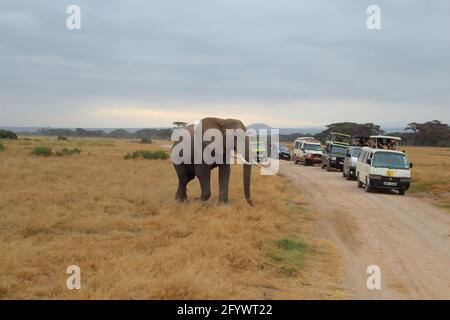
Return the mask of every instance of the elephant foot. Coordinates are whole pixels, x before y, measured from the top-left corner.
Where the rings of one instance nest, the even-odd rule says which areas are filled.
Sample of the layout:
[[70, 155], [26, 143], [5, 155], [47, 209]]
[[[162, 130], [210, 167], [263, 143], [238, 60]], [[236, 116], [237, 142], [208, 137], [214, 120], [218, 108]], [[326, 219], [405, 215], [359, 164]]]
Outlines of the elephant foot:
[[184, 196], [176, 195], [175, 199], [180, 202], [187, 202], [187, 196]]

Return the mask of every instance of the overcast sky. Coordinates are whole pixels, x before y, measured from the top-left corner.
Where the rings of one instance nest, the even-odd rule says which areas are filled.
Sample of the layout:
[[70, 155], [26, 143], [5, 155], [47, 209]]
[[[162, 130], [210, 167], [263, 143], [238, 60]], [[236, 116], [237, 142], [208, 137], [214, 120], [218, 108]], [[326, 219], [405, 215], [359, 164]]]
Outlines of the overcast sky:
[[[350, 1], [340, 0], [318, 1], [280, 0], [162, 0], [156, 1], [20, 0], [0, 0], [0, 126], [96, 127], [137, 127], [170, 126], [173, 121], [192, 121], [207, 116], [239, 118], [246, 123], [263, 122], [274, 126], [287, 127], [316, 126], [339, 121], [372, 122], [386, 126], [400, 126], [412, 121], [440, 120], [450, 123], [450, 1], [443, 0], [423, 1]], [[81, 7], [81, 30], [67, 30], [66, 25], [66, 9], [71, 3]], [[369, 31], [366, 26], [367, 6], [377, 4], [381, 9], [381, 30]]]

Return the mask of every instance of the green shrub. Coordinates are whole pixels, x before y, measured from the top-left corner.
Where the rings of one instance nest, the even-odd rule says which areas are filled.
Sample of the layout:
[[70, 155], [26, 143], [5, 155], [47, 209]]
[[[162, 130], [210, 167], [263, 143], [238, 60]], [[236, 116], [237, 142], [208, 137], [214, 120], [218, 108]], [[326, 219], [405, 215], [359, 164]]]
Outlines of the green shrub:
[[8, 130], [4, 130], [0, 129], [0, 139], [16, 139], [18, 138], [16, 134], [12, 131]]
[[52, 155], [53, 153], [51, 148], [43, 146], [39, 146], [35, 148], [34, 149], [32, 152], [33, 155], [40, 156], [48, 157]]
[[4, 145], [0, 143], [0, 152], [3, 152], [5, 149]]
[[152, 139], [150, 138], [142, 138], [140, 142], [142, 144], [152, 144]]
[[160, 159], [164, 160], [169, 158], [169, 156], [167, 152], [159, 150], [157, 151], [139, 150], [131, 153], [127, 153], [124, 157], [126, 159], [135, 159], [142, 158], [148, 160], [153, 160]]
[[81, 153], [81, 149], [77, 148], [72, 149], [64, 148], [54, 154], [57, 156], [68, 156], [76, 154], [80, 154]]
[[67, 137], [63, 136], [58, 136], [57, 140], [60, 141], [68, 141], [69, 139]]
[[280, 271], [285, 274], [290, 275], [295, 275], [299, 269], [303, 268], [305, 261], [305, 253], [309, 251], [314, 251], [314, 248], [306, 242], [300, 239], [296, 238], [289, 237], [287, 238], [279, 239], [274, 242], [275, 247], [272, 251], [270, 255], [271, 259], [275, 262], [279, 264], [281, 268]]

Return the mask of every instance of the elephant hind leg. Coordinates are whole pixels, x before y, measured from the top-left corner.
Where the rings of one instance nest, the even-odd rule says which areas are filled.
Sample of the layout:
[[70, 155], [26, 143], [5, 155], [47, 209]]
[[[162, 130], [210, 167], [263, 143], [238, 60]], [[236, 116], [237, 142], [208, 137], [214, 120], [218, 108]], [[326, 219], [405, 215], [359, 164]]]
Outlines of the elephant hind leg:
[[228, 200], [229, 183], [230, 173], [230, 165], [228, 164], [224, 164], [219, 166], [219, 202], [222, 203], [226, 203]]

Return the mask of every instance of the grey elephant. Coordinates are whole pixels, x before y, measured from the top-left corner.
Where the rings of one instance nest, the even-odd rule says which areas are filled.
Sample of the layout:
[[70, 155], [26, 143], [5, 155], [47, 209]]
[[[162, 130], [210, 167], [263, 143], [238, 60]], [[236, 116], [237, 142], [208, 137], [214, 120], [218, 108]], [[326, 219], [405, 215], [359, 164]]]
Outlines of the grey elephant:
[[[176, 199], [180, 201], [187, 201], [187, 196], [186, 189], [189, 182], [197, 177], [200, 183], [201, 191], [201, 200], [205, 201], [209, 199], [211, 194], [210, 180], [211, 174], [211, 170], [217, 167], [219, 168], [219, 202], [224, 203], [228, 201], [228, 197], [230, 173], [230, 166], [229, 162], [227, 163], [226, 158], [230, 156], [231, 150], [227, 150], [225, 141], [226, 133], [226, 129], [240, 129], [245, 132], [246, 128], [240, 120], [232, 119], [208, 118], [201, 119], [202, 131], [204, 132], [209, 129], [216, 129], [220, 131], [224, 137], [223, 146], [223, 150], [218, 150], [222, 154], [218, 157], [223, 157], [223, 161], [219, 163], [206, 164], [203, 158], [200, 164], [194, 164], [194, 125], [190, 125], [185, 128], [190, 133], [192, 149], [190, 163], [173, 164], [178, 177], [179, 182], [176, 194]], [[249, 143], [249, 139], [246, 135], [245, 140], [245, 151], [241, 158], [244, 160], [243, 169], [243, 186], [245, 198], [250, 205], [251, 203], [250, 189], [251, 173], [251, 165], [249, 160], [250, 156]], [[211, 142], [202, 142], [202, 151]], [[176, 141], [173, 145], [172, 150], [180, 142]], [[234, 143], [233, 151], [237, 152], [236, 148], [236, 143]]]

